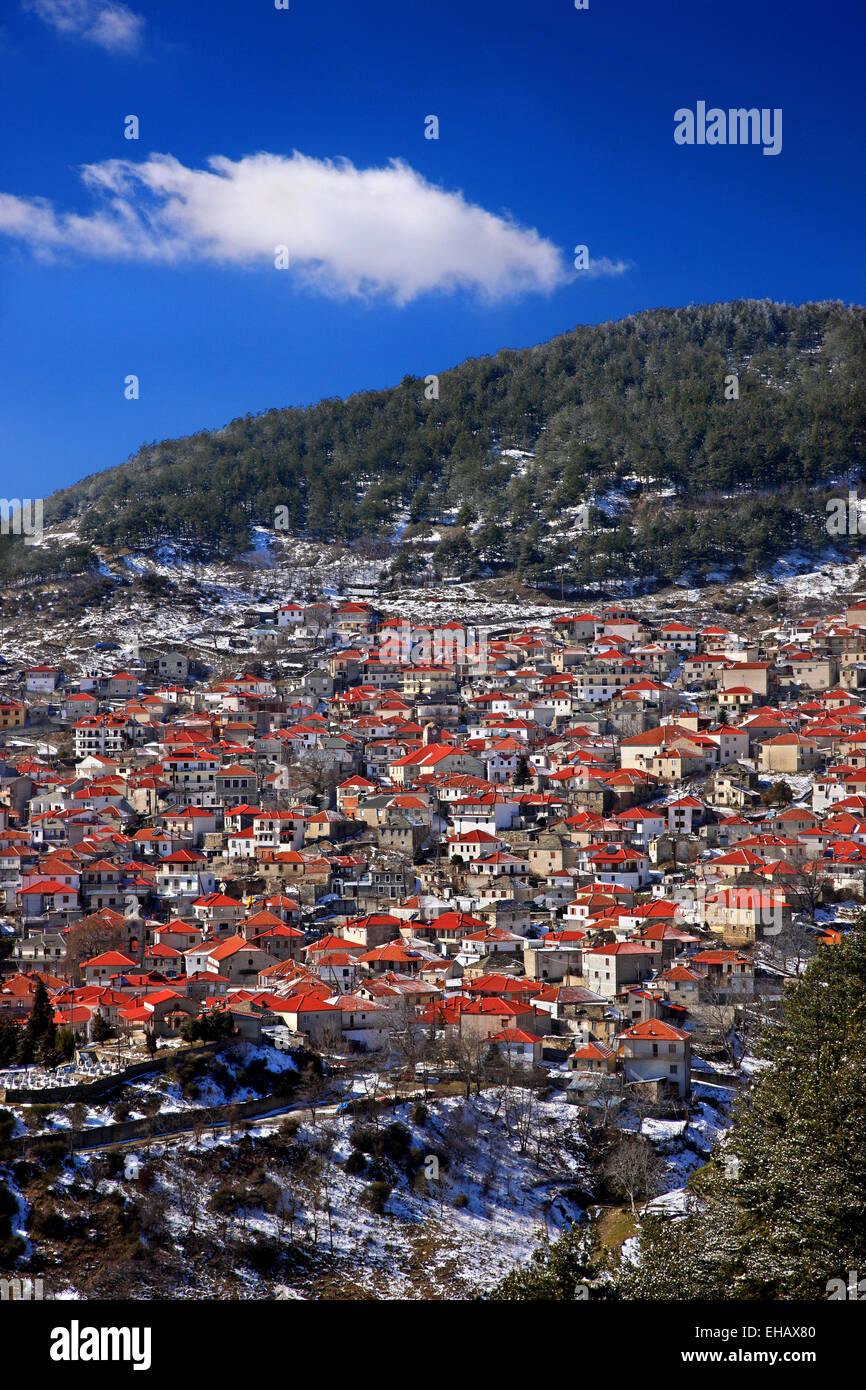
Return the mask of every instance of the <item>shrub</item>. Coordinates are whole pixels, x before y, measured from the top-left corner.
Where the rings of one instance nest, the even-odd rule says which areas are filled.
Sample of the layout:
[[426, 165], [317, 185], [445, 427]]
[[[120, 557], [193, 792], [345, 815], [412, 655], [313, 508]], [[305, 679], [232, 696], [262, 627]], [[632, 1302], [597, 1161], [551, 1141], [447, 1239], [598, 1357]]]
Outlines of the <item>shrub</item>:
[[367, 1165], [367, 1161], [363, 1153], [358, 1149], [354, 1149], [347, 1158], [344, 1164], [344, 1170], [347, 1175], [357, 1176], [362, 1174], [366, 1171]]
[[375, 1214], [382, 1216], [385, 1212], [392, 1189], [389, 1183], [382, 1181], [375, 1181], [368, 1186], [361, 1195], [360, 1200], [362, 1204]]
[[213, 1066], [212, 1071], [212, 1076], [214, 1080], [221, 1088], [226, 1096], [230, 1099], [237, 1087], [237, 1082], [235, 1076], [224, 1063], [220, 1062]]
[[458, 1193], [453, 1200], [453, 1206], [458, 1209], [463, 1209], [467, 1207], [469, 1203], [468, 1196], [464, 1193]]
[[281, 1193], [279, 1186], [272, 1179], [266, 1178], [254, 1188], [253, 1193], [255, 1204], [267, 1213], [272, 1214], [278, 1209]]
[[234, 1023], [231, 1013], [226, 1010], [218, 1010], [184, 1020], [180, 1028], [180, 1034], [184, 1041], [189, 1043], [227, 1040], [234, 1032]]
[[350, 1143], [355, 1150], [379, 1157], [386, 1157], [398, 1163], [405, 1159], [411, 1147], [411, 1134], [407, 1127], [399, 1121], [395, 1121], [382, 1130], [370, 1125], [355, 1125], [349, 1137]]
[[400, 1120], [387, 1125], [382, 1142], [382, 1152], [397, 1163], [404, 1160], [409, 1151], [411, 1144], [411, 1135], [406, 1126]]
[[278, 1269], [281, 1259], [281, 1253], [279, 1245], [273, 1238], [262, 1237], [252, 1241], [242, 1248], [240, 1252], [248, 1265], [257, 1273], [264, 1276], [272, 1275]]
[[151, 1162], [142, 1164], [138, 1172], [137, 1180], [139, 1187], [146, 1191], [152, 1190], [155, 1186], [157, 1174], [155, 1164]]
[[210, 1197], [209, 1203], [210, 1209], [214, 1214], [231, 1216], [237, 1212], [242, 1203], [242, 1197], [233, 1182], [223, 1182]]
[[204, 1056], [199, 1056], [184, 1059], [177, 1068], [177, 1079], [182, 1086], [202, 1078], [208, 1070], [208, 1059]]
[[0, 1237], [0, 1268], [11, 1268], [26, 1250], [26, 1243], [18, 1234]]
[[294, 1054], [294, 1059], [300, 1073], [320, 1077], [324, 1075], [324, 1065], [320, 1056], [316, 1053], [302, 1048]]
[[349, 1136], [349, 1141], [353, 1149], [366, 1154], [372, 1154], [380, 1151], [380, 1133], [372, 1126], [366, 1125], [354, 1126]]
[[14, 1196], [5, 1184], [0, 1181], [0, 1217], [9, 1217], [15, 1215], [18, 1210], [18, 1204]]
[[44, 1204], [33, 1212], [31, 1219], [31, 1229], [33, 1233], [52, 1240], [62, 1240], [70, 1234], [69, 1224], [62, 1212], [55, 1208], [46, 1210]]
[[104, 1155], [100, 1166], [103, 1174], [107, 1178], [112, 1179], [116, 1178], [125, 1171], [125, 1157], [121, 1151], [112, 1149], [107, 1151]]
[[39, 1146], [39, 1155], [46, 1169], [55, 1169], [63, 1166], [68, 1156], [68, 1141], [64, 1139], [59, 1139]]

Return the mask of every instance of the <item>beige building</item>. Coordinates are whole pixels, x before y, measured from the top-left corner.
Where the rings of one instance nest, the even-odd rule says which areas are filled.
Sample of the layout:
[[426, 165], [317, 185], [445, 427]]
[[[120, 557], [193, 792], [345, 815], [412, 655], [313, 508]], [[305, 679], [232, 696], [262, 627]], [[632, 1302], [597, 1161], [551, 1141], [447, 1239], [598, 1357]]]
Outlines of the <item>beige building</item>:
[[727, 945], [734, 946], [752, 945], [766, 935], [775, 935], [791, 926], [791, 908], [781, 890], [763, 891], [755, 887], [724, 888], [707, 896], [704, 903], [706, 926]]
[[638, 983], [650, 975], [658, 959], [657, 953], [649, 947], [636, 942], [627, 941], [597, 947], [584, 953], [583, 975], [588, 988], [606, 998], [612, 998], [630, 985]]
[[838, 679], [839, 669], [836, 660], [828, 656], [822, 657], [805, 653], [791, 657], [789, 662], [793, 680], [812, 689], [825, 691], [835, 685]]
[[499, 998], [484, 998], [473, 1002], [460, 1013], [460, 1035], [472, 1039], [483, 1040], [510, 1027], [533, 1033], [540, 1032], [539, 1020], [535, 1010], [527, 1004]]
[[772, 682], [771, 664], [767, 662], [740, 662], [721, 670], [721, 684], [723, 689], [734, 687], [745, 687], [764, 698], [769, 694]]
[[808, 769], [814, 769], [821, 762], [821, 751], [816, 743], [800, 735], [792, 733], [784, 733], [761, 743], [759, 752], [760, 766], [763, 772], [782, 774], [796, 774]]
[[621, 1065], [626, 1083], [664, 1082], [682, 1098], [689, 1094], [691, 1085], [690, 1066], [690, 1041], [689, 1034], [657, 1019], [651, 1019], [635, 1024], [617, 1037], [617, 1061]]

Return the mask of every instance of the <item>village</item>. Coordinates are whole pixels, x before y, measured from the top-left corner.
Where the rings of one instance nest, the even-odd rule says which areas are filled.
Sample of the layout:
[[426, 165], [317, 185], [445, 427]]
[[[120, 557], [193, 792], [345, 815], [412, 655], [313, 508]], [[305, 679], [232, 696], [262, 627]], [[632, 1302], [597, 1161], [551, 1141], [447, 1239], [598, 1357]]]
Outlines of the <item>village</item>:
[[[194, 1043], [246, 1048], [272, 1078], [315, 1057], [320, 1079], [291, 1096], [278, 1084], [236, 1091], [254, 1115], [321, 1106], [348, 1117], [422, 1096], [428, 1106], [504, 1084], [545, 1096], [590, 1124], [622, 1123], [665, 1145], [709, 1115], [708, 1149], [723, 1133], [728, 1100], [749, 1075], [751, 1035], [815, 951], [842, 939], [866, 893], [866, 604], [762, 630], [752, 618], [693, 627], [607, 603], [507, 631], [462, 619], [455, 602], [436, 623], [378, 609], [371, 599], [279, 603], [249, 616], [259, 645], [247, 668], [220, 678], [180, 647], [139, 645], [118, 670], [112, 643], [103, 643], [87, 672], [43, 664], [3, 672], [0, 837], [3, 951], [0, 997], [0, 1096], [20, 1145], [58, 1123], [37, 1117], [69, 1095], [76, 1148], [124, 1138], [104, 1096]], [[686, 1171], [678, 1160], [653, 1185], [621, 1184], [657, 1211], [677, 1210]], [[52, 1021], [46, 1039], [27, 1025], [47, 997]], [[143, 1107], [152, 1132], [161, 1101], [154, 1090]]]

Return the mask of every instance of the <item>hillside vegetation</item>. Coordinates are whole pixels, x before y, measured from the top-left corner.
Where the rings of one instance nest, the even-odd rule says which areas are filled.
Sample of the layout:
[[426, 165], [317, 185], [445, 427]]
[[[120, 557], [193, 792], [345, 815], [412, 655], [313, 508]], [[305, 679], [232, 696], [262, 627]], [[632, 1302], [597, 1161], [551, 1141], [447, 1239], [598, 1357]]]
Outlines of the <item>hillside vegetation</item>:
[[[827, 545], [825, 495], [859, 477], [866, 448], [866, 310], [833, 302], [787, 306], [759, 300], [649, 311], [612, 323], [577, 328], [537, 347], [467, 361], [438, 377], [439, 399], [426, 399], [424, 378], [407, 377], [394, 388], [236, 419], [223, 429], [143, 446], [127, 463], [90, 477], [48, 500], [45, 519], [54, 524], [78, 518], [80, 541], [110, 547], [148, 548], [170, 539], [225, 556], [247, 549], [253, 524], [272, 528], [278, 506], [291, 533], [323, 542], [394, 541], [396, 569], [412, 567], [418, 539], [433, 544], [436, 567], [465, 575], [512, 569], [527, 581], [589, 583], [613, 576], [668, 582], [686, 571], [748, 573], [793, 546], [816, 552]], [[737, 374], [739, 399], [725, 399], [725, 378]]]

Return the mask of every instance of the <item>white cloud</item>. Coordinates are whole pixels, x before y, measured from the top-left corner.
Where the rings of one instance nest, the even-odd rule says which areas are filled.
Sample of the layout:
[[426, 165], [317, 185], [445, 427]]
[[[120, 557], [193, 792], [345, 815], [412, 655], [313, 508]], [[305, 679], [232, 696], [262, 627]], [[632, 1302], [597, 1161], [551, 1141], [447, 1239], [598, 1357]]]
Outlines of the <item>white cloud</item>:
[[22, 0], [23, 8], [32, 13], [62, 34], [83, 39], [114, 52], [130, 52], [137, 48], [142, 38], [144, 19], [118, 0]]
[[[171, 155], [152, 155], [141, 164], [117, 159], [85, 167], [81, 176], [96, 205], [86, 216], [57, 211], [48, 201], [0, 194], [0, 232], [25, 243], [42, 255], [76, 252], [98, 257], [167, 263], [190, 261], [273, 267], [276, 247], [288, 246], [293, 272], [329, 296], [381, 295], [403, 304], [428, 291], [464, 288], [495, 299], [530, 291], [550, 291], [573, 274], [558, 248], [536, 231], [468, 202], [461, 193], [441, 190], [399, 160], [380, 168], [358, 169], [348, 161], [317, 160], [295, 152], [291, 157], [262, 153], [235, 160], [213, 156], [205, 169], [188, 168]], [[594, 273], [617, 274], [626, 266], [600, 260]]]

